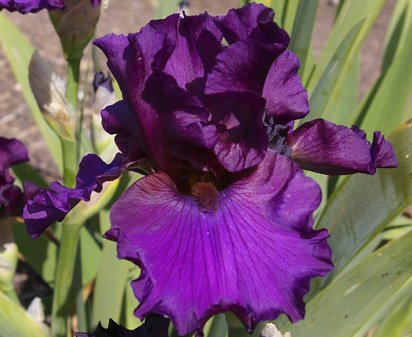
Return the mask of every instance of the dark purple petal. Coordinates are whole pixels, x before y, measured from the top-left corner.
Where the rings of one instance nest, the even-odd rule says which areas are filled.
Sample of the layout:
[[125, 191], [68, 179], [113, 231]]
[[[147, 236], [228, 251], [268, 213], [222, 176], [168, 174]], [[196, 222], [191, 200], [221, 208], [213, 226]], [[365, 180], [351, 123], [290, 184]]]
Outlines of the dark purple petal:
[[309, 106], [307, 93], [302, 84], [298, 72], [300, 66], [300, 62], [296, 55], [289, 51], [285, 51], [275, 59], [267, 75], [263, 89], [262, 96], [266, 99], [267, 103], [266, 107], [268, 116], [273, 116], [278, 123], [285, 124], [291, 121], [305, 117], [309, 111]]
[[291, 158], [299, 164], [302, 168], [325, 174], [334, 175], [340, 175], [356, 173], [358, 172], [370, 174], [374, 174], [377, 168], [388, 168], [397, 166], [397, 161], [391, 144], [384, 139], [384, 137], [377, 130], [374, 134], [372, 145], [366, 138], [366, 134], [361, 130], [355, 127], [351, 129], [344, 126], [335, 124], [321, 119], [317, 119], [306, 123], [301, 126], [290, 135], [287, 140], [288, 146], [292, 148], [292, 154]]
[[110, 164], [106, 164], [97, 156], [93, 154], [89, 154], [84, 157], [80, 163], [79, 171], [76, 178], [76, 188], [72, 189], [66, 187], [57, 182], [52, 183], [48, 189], [42, 189], [36, 193], [33, 199], [28, 200], [24, 208], [23, 215], [29, 234], [34, 238], [38, 237], [40, 234], [56, 221], [62, 221], [68, 212], [82, 200], [89, 201], [93, 191], [97, 192], [101, 192], [104, 182], [117, 179], [123, 172], [126, 168], [128, 163], [125, 163], [123, 156], [118, 154]]
[[220, 17], [217, 23], [222, 31], [226, 40], [230, 45], [241, 40], [245, 41], [250, 40], [259, 45], [266, 52], [273, 54], [279, 54], [286, 49], [289, 43], [289, 36], [284, 30], [279, 28], [274, 22], [274, 14], [273, 10], [261, 4], [253, 3], [238, 9], [231, 9], [226, 16]]
[[11, 184], [0, 185], [0, 218], [7, 216], [17, 216], [22, 214], [23, 200], [23, 194], [20, 188], [10, 183]]
[[164, 67], [166, 61], [173, 49], [175, 43], [177, 24], [180, 15], [176, 14], [162, 20], [153, 20], [138, 33], [134, 34], [129, 34], [128, 36], [111, 34], [95, 40], [94, 44], [102, 50], [108, 59], [108, 66], [119, 84], [122, 90], [123, 95], [127, 97], [136, 95], [144, 89], [144, 81], [152, 74], [152, 65], [156, 67]]
[[216, 65], [209, 74], [206, 82], [205, 95], [229, 92], [251, 92], [261, 94], [269, 68], [273, 60], [271, 59], [267, 60], [261, 55], [256, 47], [250, 41], [240, 41], [222, 50], [217, 57], [217, 61]]
[[136, 161], [145, 157], [144, 143], [140, 133], [135, 114], [129, 105], [123, 100], [109, 106], [101, 111], [102, 123], [104, 130], [110, 134], [116, 135], [115, 138], [116, 145], [128, 161]]
[[65, 8], [64, 0], [0, 0], [0, 10], [5, 9], [11, 12], [17, 11], [23, 14], [32, 13], [38, 12], [43, 9], [51, 10]]
[[18, 140], [13, 138], [9, 139], [8, 138], [0, 137], [0, 185], [11, 183], [15, 181], [10, 172], [10, 168], [15, 165], [28, 161], [28, 152], [23, 143]]
[[212, 18], [206, 12], [205, 14], [194, 16], [185, 16], [179, 19], [177, 31], [176, 43], [173, 52], [167, 62], [164, 71], [175, 78], [180, 87], [185, 88], [195, 81], [204, 77], [214, 64], [214, 58], [222, 48], [220, 42], [222, 38], [222, 34], [216, 26]]
[[111, 215], [112, 228], [105, 236], [117, 241], [119, 257], [128, 259], [142, 267], [142, 274], [132, 285], [140, 304], [136, 311], [137, 316], [143, 317], [150, 312], [166, 315], [171, 318], [180, 336], [195, 330], [200, 335], [203, 326], [210, 316], [219, 312], [231, 310], [240, 318], [249, 331], [261, 320], [273, 319], [284, 312], [294, 321], [301, 319], [304, 314], [303, 296], [308, 292], [310, 279], [316, 276], [325, 275], [331, 268], [331, 252], [326, 241], [328, 234], [325, 230], [317, 231], [312, 230], [312, 213], [319, 204], [321, 196], [319, 187], [310, 179], [305, 177], [297, 165], [286, 158], [269, 151], [264, 160], [253, 173], [219, 192], [209, 183], [199, 183], [192, 187], [195, 196], [181, 194], [168, 176], [163, 173], [157, 173], [141, 179], [125, 192], [112, 208]]
[[98, 39], [94, 40], [94, 44], [102, 50], [106, 56], [108, 60], [107, 64], [110, 70], [114, 76], [123, 92], [127, 90], [127, 84], [126, 63], [128, 59], [132, 57], [131, 51], [130, 51], [128, 38], [124, 35], [120, 35], [110, 34]]
[[262, 121], [265, 103], [264, 99], [255, 95], [238, 94], [226, 95], [214, 95], [208, 97], [208, 106], [212, 113], [213, 117], [213, 122], [217, 125], [218, 135], [218, 139], [214, 151], [220, 163], [230, 172], [237, 172], [254, 166], [260, 163], [263, 159], [268, 146], [268, 139]]
[[176, 147], [183, 141], [205, 148], [211, 148], [216, 142], [216, 128], [212, 125], [208, 125], [208, 118], [209, 114], [198, 98], [180, 87], [174, 78], [167, 74], [160, 72], [154, 72], [147, 81], [142, 97], [153, 109], [155, 114], [160, 114], [159, 123], [158, 137], [165, 147]]

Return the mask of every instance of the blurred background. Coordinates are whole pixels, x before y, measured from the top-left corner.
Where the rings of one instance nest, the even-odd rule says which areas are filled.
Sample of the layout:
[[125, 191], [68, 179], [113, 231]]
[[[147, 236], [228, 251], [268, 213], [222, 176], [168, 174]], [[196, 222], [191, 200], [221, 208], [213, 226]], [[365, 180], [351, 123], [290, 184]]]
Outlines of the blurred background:
[[[32, 165], [39, 169], [43, 175], [50, 180], [56, 179], [57, 169], [52, 166], [53, 162], [37, 127], [36, 127], [26, 103], [21, 93], [21, 89], [14, 78], [8, 63], [0, 48], [0, 135], [7, 137], [15, 137], [22, 140], [29, 149]], [[155, 0], [110, 0], [108, 8], [103, 12], [97, 28], [97, 36], [102, 36], [109, 33], [124, 34], [137, 31], [155, 15]], [[65, 77], [65, 61], [62, 55], [60, 44], [51, 24], [46, 11], [34, 14], [23, 15], [4, 12], [30, 39], [33, 44], [61, 76]], [[386, 32], [396, 0], [386, 0], [385, 6], [370, 32], [363, 45], [360, 62], [359, 100], [363, 97], [379, 76], [381, 72], [381, 62]], [[312, 42], [312, 46], [315, 57], [319, 56], [331, 30], [335, 17], [338, 0], [320, 0]], [[206, 11], [214, 15], [222, 15], [230, 9], [239, 5], [239, 0], [190, 0], [189, 14], [196, 14]], [[87, 67], [87, 58], [81, 66]], [[102, 65], [104, 68], [104, 62], [102, 57]], [[90, 55], [90, 46], [88, 51]]]

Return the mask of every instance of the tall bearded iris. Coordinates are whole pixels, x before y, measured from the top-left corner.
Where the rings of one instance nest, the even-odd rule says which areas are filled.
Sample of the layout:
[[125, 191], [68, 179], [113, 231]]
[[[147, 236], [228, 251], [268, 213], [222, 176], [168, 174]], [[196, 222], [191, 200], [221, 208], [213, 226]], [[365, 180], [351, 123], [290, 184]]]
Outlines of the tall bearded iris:
[[221, 17], [172, 15], [163, 20], [152, 21], [138, 33], [125, 36], [108, 35], [94, 42], [108, 57], [108, 65], [123, 92], [123, 100], [104, 109], [101, 113], [105, 130], [114, 136], [120, 152], [109, 165], [94, 155], [88, 155], [81, 161], [75, 190], [55, 183], [27, 203], [24, 216], [29, 231], [35, 238], [54, 221], [60, 221], [81, 200], [89, 200], [92, 191], [101, 191], [103, 181], [116, 179], [125, 169], [147, 173], [146, 177], [133, 184], [114, 205], [111, 211], [111, 228], [104, 236], [118, 243], [118, 257], [130, 260], [142, 268], [141, 276], [131, 284], [140, 303], [136, 316], [143, 317], [151, 312], [170, 316], [180, 335], [193, 331], [199, 334], [208, 318], [216, 313], [229, 310], [237, 315], [249, 331], [261, 320], [273, 319], [283, 312], [296, 322], [304, 316], [303, 296], [307, 293], [311, 278], [324, 275], [332, 269], [331, 252], [326, 241], [327, 231], [313, 229], [313, 213], [320, 203], [321, 193], [316, 183], [304, 175], [301, 167], [328, 174], [374, 173], [377, 167], [396, 167], [396, 160], [391, 145], [377, 132], [371, 145], [361, 130], [337, 125], [320, 119], [305, 124], [293, 131], [293, 121], [305, 117], [309, 110], [307, 96], [298, 75], [299, 59], [287, 49], [289, 36], [273, 22], [274, 13], [263, 5], [251, 4]]

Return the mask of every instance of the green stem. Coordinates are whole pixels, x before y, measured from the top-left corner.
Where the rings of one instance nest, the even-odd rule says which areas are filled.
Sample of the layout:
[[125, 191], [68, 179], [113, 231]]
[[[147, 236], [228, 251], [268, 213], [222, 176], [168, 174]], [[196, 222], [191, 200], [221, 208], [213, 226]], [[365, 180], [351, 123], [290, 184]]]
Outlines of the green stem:
[[80, 63], [81, 59], [74, 58], [76, 59], [69, 59], [68, 62], [68, 74], [67, 79], [66, 96], [68, 103], [70, 103], [73, 107], [75, 111], [77, 111], [78, 101], [79, 78], [80, 76]]
[[75, 301], [74, 272], [81, 225], [75, 224], [63, 223], [63, 231], [61, 245], [57, 267], [56, 276], [56, 281], [53, 298], [52, 313], [52, 335], [55, 337], [67, 337], [68, 319], [72, 308]]
[[65, 187], [75, 188], [75, 180], [76, 174], [78, 167], [77, 147], [76, 143], [71, 141], [62, 139], [61, 142], [62, 142], [63, 162], [63, 179]]
[[[68, 320], [76, 298], [76, 292], [81, 291], [74, 275], [78, 273], [80, 268], [76, 268], [76, 258], [78, 251], [81, 224], [76, 224], [64, 222], [61, 243], [56, 271], [56, 281], [54, 290], [52, 310], [52, 324], [51, 328], [53, 337], [67, 337], [68, 333]], [[65, 186], [72, 188], [75, 187], [75, 179], [78, 163], [77, 145], [75, 142], [62, 139], [63, 165], [63, 178]], [[80, 59], [68, 60], [68, 71], [66, 93], [67, 100], [77, 112], [80, 66]]]

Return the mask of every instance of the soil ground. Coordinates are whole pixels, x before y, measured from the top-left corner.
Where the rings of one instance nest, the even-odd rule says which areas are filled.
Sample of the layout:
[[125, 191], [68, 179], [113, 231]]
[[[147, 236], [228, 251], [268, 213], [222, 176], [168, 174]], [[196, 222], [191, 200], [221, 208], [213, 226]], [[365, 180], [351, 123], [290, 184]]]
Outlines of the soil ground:
[[[0, 48], [0, 136], [19, 138], [27, 145], [33, 165], [50, 179], [56, 178], [56, 168], [51, 164], [52, 160], [40, 135], [32, 119], [29, 111], [21, 94], [21, 89], [14, 79], [10, 68]], [[154, 16], [154, 8], [151, 0], [110, 0], [109, 8], [103, 12], [102, 16], [97, 29], [97, 37], [109, 33], [122, 33], [135, 32]], [[64, 74], [64, 67], [65, 63], [61, 53], [59, 42], [50, 23], [46, 11], [35, 14], [27, 15], [4, 13], [26, 33], [33, 44], [60, 74]], [[360, 96], [364, 94], [380, 74], [380, 63], [384, 38], [395, 0], [387, 0], [385, 7], [367, 39], [363, 48], [361, 62]], [[315, 55], [319, 55], [326, 40], [335, 16], [336, 7], [327, 0], [321, 0], [315, 30], [313, 44]], [[195, 14], [206, 10], [212, 14], [224, 14], [228, 9], [238, 5], [238, 0], [190, 0], [190, 13]]]

